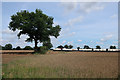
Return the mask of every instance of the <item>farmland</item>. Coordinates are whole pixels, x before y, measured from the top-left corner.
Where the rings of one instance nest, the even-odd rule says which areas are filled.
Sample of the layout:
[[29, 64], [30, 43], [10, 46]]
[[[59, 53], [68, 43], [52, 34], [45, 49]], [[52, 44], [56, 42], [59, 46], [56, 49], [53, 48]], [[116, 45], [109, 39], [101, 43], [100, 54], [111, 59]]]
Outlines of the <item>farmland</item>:
[[5, 78], [117, 78], [118, 72], [118, 53], [116, 52], [70, 52], [48, 51], [47, 54], [3, 54], [2, 57], [3, 62], [2, 69], [2, 76]]

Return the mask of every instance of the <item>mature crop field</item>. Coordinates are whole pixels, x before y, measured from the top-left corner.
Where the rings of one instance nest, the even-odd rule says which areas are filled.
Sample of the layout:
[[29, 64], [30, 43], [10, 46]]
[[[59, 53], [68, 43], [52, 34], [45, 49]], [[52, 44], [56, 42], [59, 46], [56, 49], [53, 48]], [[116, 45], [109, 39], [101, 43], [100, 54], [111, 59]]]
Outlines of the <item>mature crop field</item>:
[[3, 70], [2, 74], [4, 78], [116, 78], [118, 74], [118, 53], [116, 52], [56, 52], [50, 51], [46, 53], [48, 54], [43, 55], [39, 54], [4, 54], [2, 55], [3, 63], [2, 68]]

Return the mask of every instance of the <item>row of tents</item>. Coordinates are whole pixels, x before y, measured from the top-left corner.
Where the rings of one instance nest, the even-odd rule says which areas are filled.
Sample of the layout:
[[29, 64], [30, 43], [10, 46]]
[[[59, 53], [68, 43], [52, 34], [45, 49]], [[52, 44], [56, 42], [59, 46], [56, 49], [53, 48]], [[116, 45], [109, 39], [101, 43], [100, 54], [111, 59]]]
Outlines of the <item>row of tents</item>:
[[60, 48], [56, 48], [52, 50], [55, 51], [116, 51], [116, 52], [120, 51], [120, 49], [78, 49], [80, 50], [76, 49], [68, 49], [64, 48], [61, 50]]

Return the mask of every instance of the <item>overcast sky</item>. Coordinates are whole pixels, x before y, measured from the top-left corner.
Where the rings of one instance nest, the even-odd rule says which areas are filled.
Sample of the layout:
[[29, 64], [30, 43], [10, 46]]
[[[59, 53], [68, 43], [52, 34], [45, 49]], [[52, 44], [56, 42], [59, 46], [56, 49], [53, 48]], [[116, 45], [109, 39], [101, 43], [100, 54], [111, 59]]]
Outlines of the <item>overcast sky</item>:
[[[18, 31], [14, 32], [10, 31], [8, 28], [8, 27], [10, 20], [10, 16], [21, 10], [35, 11], [36, 7], [37, 9], [41, 9], [46, 15], [50, 16], [54, 17], [54, 25], [60, 24], [58, 25], [60, 25], [62, 29], [60, 33], [60, 36], [56, 39], [53, 37], [51, 37], [51, 40], [54, 47], [55, 48], [59, 45], [71, 44], [72, 45], [73, 45], [75, 49], [78, 46], [82, 48], [83, 48], [84, 45], [89, 45], [89, 46], [94, 48], [96, 45], [100, 45], [103, 48], [109, 48], [110, 45], [114, 45], [117, 46], [118, 42], [118, 3], [116, 2], [103, 2], [99, 3], [93, 2], [70, 2], [72, 3], [64, 2], [3, 2], [2, 5], [2, 38], [0, 42], [1, 42], [0, 44], [4, 46], [5, 44], [9, 43], [13, 44], [14, 47], [19, 46], [23, 47], [27, 45], [32, 46], [34, 46], [34, 43], [26, 43], [25, 40], [27, 36], [21, 36], [21, 39], [18, 39], [17, 36]], [[41, 44], [37, 45], [40, 46], [40, 45]]]

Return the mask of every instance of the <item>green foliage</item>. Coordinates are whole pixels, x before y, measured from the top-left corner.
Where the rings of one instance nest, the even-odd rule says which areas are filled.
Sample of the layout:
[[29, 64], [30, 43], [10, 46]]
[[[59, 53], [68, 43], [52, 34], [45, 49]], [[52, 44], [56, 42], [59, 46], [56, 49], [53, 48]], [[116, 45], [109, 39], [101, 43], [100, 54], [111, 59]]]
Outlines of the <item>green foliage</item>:
[[110, 49], [116, 49], [116, 46], [110, 46]]
[[54, 46], [48, 41], [44, 41], [43, 44], [44, 47], [45, 45], [48, 50]]
[[5, 46], [5, 50], [12, 50], [12, 44], [6, 44]]
[[102, 48], [98, 45], [97, 44], [96, 49], [100, 49]]
[[0, 44], [0, 50], [2, 50], [2, 46]]
[[65, 45], [64, 48], [68, 49], [70, 47], [67, 45]]
[[77, 48], [79, 52], [80, 47], [77, 47]]
[[[53, 26], [54, 22], [53, 24], [53, 19], [55, 18], [51, 17], [50, 17], [43, 13], [40, 9], [36, 9], [35, 12], [30, 12], [26, 10], [22, 10], [21, 12], [17, 12], [17, 13], [11, 16], [11, 22], [9, 24], [9, 29], [13, 31], [20, 30], [20, 31], [17, 36], [18, 36], [19, 39], [22, 34], [30, 36], [25, 40], [28, 42], [33, 42], [34, 40], [35, 44], [35, 49], [37, 49], [37, 46], [38, 42], [43, 43], [41, 42], [47, 41], [49, 40], [50, 42], [50, 36], [54, 36], [56, 39], [59, 35], [59, 33], [61, 29], [59, 25]], [[49, 46], [48, 48], [50, 48]]]
[[24, 50], [32, 50], [34, 49], [30, 46], [25, 46]]
[[49, 49], [45, 46], [40, 46], [39, 50], [37, 51], [41, 54], [45, 54], [48, 50]]
[[74, 47], [71, 45], [69, 45], [68, 48], [71, 49]]
[[21, 48], [22, 47], [18, 46], [17, 45], [16, 50], [21, 50]]
[[85, 44], [84, 49], [90, 49], [90, 48], [87, 44], [86, 46]]
[[60, 48], [62, 50], [64, 47], [61, 45], [56, 48]]
[[13, 48], [13, 50], [16, 50], [16, 48]]
[[5, 47], [2, 46], [2, 50], [5, 50]]

